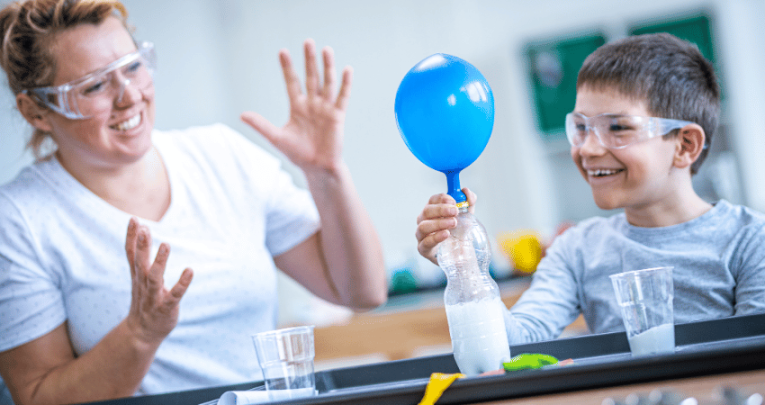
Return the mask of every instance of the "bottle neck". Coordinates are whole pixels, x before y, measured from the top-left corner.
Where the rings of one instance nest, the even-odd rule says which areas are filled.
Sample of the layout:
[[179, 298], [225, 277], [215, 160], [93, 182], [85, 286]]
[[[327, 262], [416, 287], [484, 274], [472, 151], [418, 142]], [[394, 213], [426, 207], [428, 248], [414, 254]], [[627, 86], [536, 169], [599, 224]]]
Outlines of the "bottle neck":
[[466, 213], [468, 212], [469, 204], [467, 201], [462, 201], [464, 202], [457, 203], [458, 212], [459, 214]]

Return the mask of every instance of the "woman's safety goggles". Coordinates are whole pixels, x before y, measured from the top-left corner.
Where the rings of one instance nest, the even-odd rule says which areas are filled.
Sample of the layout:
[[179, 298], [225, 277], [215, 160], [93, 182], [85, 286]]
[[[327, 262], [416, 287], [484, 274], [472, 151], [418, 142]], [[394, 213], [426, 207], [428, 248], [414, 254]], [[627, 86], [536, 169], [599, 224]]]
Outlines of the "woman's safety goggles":
[[694, 123], [687, 121], [662, 118], [625, 115], [603, 114], [592, 117], [588, 117], [581, 114], [572, 112], [566, 115], [566, 121], [565, 126], [567, 138], [572, 146], [579, 147], [583, 145], [589, 132], [592, 131], [602, 146], [611, 149], [619, 149], [624, 148], [634, 143], [665, 135], [672, 131]]
[[44, 87], [25, 90], [23, 92], [34, 96], [37, 100], [58, 113], [70, 119], [83, 119], [95, 116], [111, 109], [115, 101], [121, 102], [126, 86], [130, 85], [139, 90], [144, 90], [154, 83], [152, 77], [156, 64], [156, 60], [153, 43], [144, 42], [139, 45], [137, 50], [120, 58], [106, 66], [83, 77], [59, 86]]

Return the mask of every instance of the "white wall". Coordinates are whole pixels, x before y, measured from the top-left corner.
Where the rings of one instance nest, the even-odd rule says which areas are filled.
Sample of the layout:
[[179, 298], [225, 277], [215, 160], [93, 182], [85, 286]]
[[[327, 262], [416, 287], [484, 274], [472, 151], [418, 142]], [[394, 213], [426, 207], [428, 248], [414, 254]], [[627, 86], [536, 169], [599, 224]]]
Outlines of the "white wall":
[[25, 144], [28, 139], [27, 134], [31, 133], [31, 129], [20, 115], [16, 109], [14, 100], [7, 85], [7, 78], [4, 73], [0, 79], [0, 124], [0, 184], [4, 183], [12, 178], [18, 171], [22, 167], [32, 162], [32, 157], [30, 153], [25, 150]]
[[[288, 47], [296, 63], [302, 65], [301, 44], [306, 37], [313, 37], [319, 46], [332, 45], [339, 66], [353, 65], [355, 76], [346, 128], [345, 156], [363, 199], [381, 236], [389, 265], [414, 255], [414, 229], [416, 216], [430, 195], [445, 190], [445, 178], [416, 160], [398, 135], [393, 112], [395, 93], [403, 76], [418, 61], [435, 52], [451, 53], [471, 62], [485, 75], [494, 92], [496, 113], [495, 130], [484, 154], [461, 175], [462, 184], [475, 190], [480, 196], [478, 216], [491, 234], [522, 228], [532, 228], [548, 234], [562, 218], [556, 202], [560, 193], [581, 206], [582, 216], [597, 213], [584, 180], [579, 179], [565, 152], [552, 156], [536, 131], [522, 50], [527, 41], [598, 29], [619, 36], [630, 23], [681, 14], [706, 8], [712, 11], [716, 44], [723, 71], [733, 146], [743, 171], [747, 204], [765, 211], [765, 161], [759, 157], [765, 152], [765, 138], [761, 135], [765, 106], [765, 47], [762, 42], [765, 37], [765, 2], [761, 0], [647, 0], [615, 3], [611, 0], [538, 0], [533, 2], [497, 0], [389, 0], [376, 2], [352, 0], [152, 0], [125, 0], [138, 38], [155, 41], [160, 66], [157, 78], [157, 128], [169, 128], [218, 122], [230, 124], [260, 144], [265, 144], [259, 135], [239, 122], [238, 117], [243, 110], [256, 110], [280, 126], [287, 118], [287, 100], [277, 59], [278, 49]], [[28, 132], [19, 119], [7, 90], [1, 93], [0, 105], [0, 183], [10, 179], [29, 158], [20, 152]], [[291, 169], [302, 185], [300, 174]]]

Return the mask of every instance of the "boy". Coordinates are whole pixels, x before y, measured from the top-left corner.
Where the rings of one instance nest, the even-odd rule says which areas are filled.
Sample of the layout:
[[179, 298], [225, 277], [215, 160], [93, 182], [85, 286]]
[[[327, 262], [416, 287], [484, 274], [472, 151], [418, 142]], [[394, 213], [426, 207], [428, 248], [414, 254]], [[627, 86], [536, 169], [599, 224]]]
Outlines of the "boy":
[[[566, 116], [566, 131], [574, 163], [591, 188], [595, 202], [602, 209], [624, 208], [624, 212], [608, 218], [595, 217], [581, 222], [556, 238], [539, 264], [530, 287], [505, 316], [508, 335], [512, 344], [553, 339], [582, 312], [591, 332], [600, 333], [625, 330], [608, 275], [624, 271], [660, 266], [674, 266], [674, 317], [676, 324], [765, 311], [765, 224], [764, 215], [722, 200], [710, 205], [693, 191], [691, 180], [706, 156], [719, 116], [719, 89], [712, 66], [693, 45], [668, 34], [652, 34], [625, 38], [602, 46], [586, 59], [578, 75], [575, 110]], [[449, 236], [449, 230], [455, 226], [457, 210], [451, 197], [441, 194], [432, 197], [419, 217], [416, 235], [420, 254], [434, 262], [437, 244]], [[476, 195], [465, 189], [472, 206]]]

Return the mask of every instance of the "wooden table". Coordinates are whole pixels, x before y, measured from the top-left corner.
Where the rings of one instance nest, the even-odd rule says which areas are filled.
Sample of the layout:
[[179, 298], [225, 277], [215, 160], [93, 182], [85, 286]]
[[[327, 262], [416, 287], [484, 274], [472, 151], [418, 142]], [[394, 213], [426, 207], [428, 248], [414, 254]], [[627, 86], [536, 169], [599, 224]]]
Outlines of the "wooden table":
[[[379, 310], [355, 315], [345, 324], [315, 328], [315, 347], [317, 367], [323, 362], [334, 361], [340, 359], [364, 358], [377, 359], [381, 361], [405, 359], [438, 352], [451, 352], [451, 343], [446, 315], [443, 303], [443, 290], [438, 290], [408, 297], [392, 297], [389, 304]], [[530, 285], [530, 279], [525, 278], [499, 284], [503, 302], [510, 308]], [[563, 332], [565, 336], [588, 334], [585, 320], [581, 316]]]

